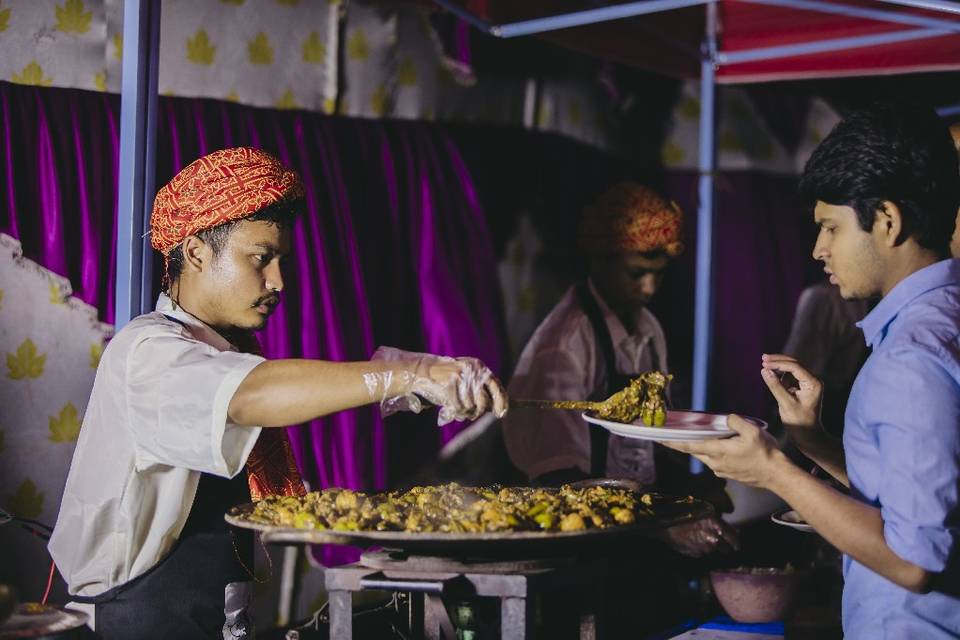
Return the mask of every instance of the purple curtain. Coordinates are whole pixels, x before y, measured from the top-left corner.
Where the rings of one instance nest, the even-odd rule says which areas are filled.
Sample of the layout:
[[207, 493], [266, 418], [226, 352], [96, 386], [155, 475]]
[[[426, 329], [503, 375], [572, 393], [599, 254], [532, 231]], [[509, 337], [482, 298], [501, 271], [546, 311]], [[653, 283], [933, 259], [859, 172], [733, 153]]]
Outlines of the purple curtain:
[[[501, 306], [493, 247], [471, 175], [456, 146], [439, 127], [407, 122], [350, 120], [297, 111], [262, 110], [215, 101], [161, 98], [158, 128], [157, 186], [197, 157], [220, 148], [250, 145], [268, 149], [302, 174], [307, 188], [307, 211], [296, 227], [293, 258], [282, 303], [261, 336], [267, 356], [355, 360], [369, 358], [377, 345], [387, 344], [411, 350], [480, 357], [501, 375], [506, 364]], [[4, 129], [0, 230], [21, 239], [26, 256], [71, 279], [77, 296], [98, 308], [106, 322], [113, 319], [119, 97], [80, 91], [19, 86], [0, 82], [0, 113]], [[386, 429], [375, 408], [343, 412], [288, 431], [305, 477], [314, 488], [333, 486], [372, 489], [395, 483], [427, 461], [462, 425], [435, 428], [435, 415], [394, 417]]]
[[2, 169], [0, 175], [0, 231], [20, 239], [26, 255], [52, 271], [69, 278], [76, 297], [99, 309], [103, 321], [112, 322], [114, 313], [116, 186], [119, 144], [119, 101], [116, 96], [66, 89], [39, 89], [0, 82], [0, 116], [2, 124]]

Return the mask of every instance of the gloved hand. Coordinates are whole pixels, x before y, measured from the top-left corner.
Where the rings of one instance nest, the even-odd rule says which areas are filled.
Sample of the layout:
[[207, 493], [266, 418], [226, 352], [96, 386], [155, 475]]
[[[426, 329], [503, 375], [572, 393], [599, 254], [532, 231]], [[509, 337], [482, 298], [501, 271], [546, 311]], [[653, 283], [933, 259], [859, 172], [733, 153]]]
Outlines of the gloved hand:
[[662, 540], [676, 551], [684, 555], [692, 557], [700, 557], [715, 551], [727, 551], [739, 549], [739, 543], [735, 530], [728, 524], [717, 516], [713, 516], [695, 521], [672, 526], [662, 531]]
[[363, 375], [372, 400], [379, 403], [384, 416], [403, 410], [419, 413], [423, 407], [423, 400], [440, 408], [438, 419], [438, 426], [457, 420], [475, 419], [492, 409], [497, 417], [505, 415], [508, 406], [506, 393], [499, 381], [481, 361], [475, 358], [457, 358], [410, 352], [388, 347], [379, 347], [371, 361], [389, 363], [393, 365]]

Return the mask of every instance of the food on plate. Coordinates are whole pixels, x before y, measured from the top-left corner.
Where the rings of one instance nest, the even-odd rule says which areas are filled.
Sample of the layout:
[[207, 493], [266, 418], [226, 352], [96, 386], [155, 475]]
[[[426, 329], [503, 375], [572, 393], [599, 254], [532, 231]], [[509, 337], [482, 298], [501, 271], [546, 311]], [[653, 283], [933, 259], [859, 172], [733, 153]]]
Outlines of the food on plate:
[[601, 418], [623, 423], [630, 423], [640, 418], [645, 426], [663, 426], [666, 419], [666, 388], [672, 378], [672, 374], [667, 374], [657, 371], [650, 371], [632, 379], [627, 387], [611, 396], [598, 407], [595, 412]]
[[[371, 494], [336, 488], [311, 492], [302, 497], [270, 496], [257, 502], [245, 519], [255, 523], [293, 528], [344, 531], [382, 531], [472, 533], [510, 531], [573, 531], [629, 525], [654, 515], [654, 496], [620, 488], [599, 486], [575, 488], [565, 484], [559, 488], [490, 487], [464, 487], [454, 483], [437, 486], [420, 486], [407, 490]], [[680, 498], [681, 503], [692, 499]]]

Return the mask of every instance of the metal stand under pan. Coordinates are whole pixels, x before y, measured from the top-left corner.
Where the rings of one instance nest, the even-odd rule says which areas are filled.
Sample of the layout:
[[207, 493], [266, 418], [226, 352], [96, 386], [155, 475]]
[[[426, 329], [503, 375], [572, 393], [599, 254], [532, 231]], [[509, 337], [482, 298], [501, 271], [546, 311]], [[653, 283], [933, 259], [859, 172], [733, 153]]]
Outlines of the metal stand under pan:
[[412, 636], [436, 640], [457, 638], [455, 627], [448, 613], [449, 606], [482, 598], [499, 599], [499, 629], [502, 640], [522, 640], [532, 637], [536, 600], [542, 594], [551, 590], [578, 591], [580, 640], [597, 639], [603, 599], [602, 586], [603, 563], [594, 557], [587, 563], [578, 562], [574, 557], [499, 560], [421, 556], [401, 551], [384, 550], [364, 553], [356, 564], [325, 569], [325, 585], [329, 595], [330, 640], [347, 640], [353, 637], [352, 593], [367, 590], [410, 593], [409, 625]]

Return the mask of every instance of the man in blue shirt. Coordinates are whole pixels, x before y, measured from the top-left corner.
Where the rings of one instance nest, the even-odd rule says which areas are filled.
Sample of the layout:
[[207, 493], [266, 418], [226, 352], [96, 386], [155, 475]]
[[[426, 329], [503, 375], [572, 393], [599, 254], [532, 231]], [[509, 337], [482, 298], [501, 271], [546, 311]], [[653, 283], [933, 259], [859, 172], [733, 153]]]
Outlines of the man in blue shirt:
[[[902, 107], [879, 106], [852, 114], [839, 123], [808, 160], [799, 188], [813, 208], [820, 230], [813, 253], [845, 299], [883, 298], [859, 325], [872, 352], [855, 381], [846, 410], [842, 445], [827, 434], [819, 420], [823, 385], [792, 357], [763, 355], [761, 376], [775, 397], [788, 434], [806, 455], [850, 489], [849, 497], [789, 462], [771, 436], [733, 415], [727, 421], [737, 435], [729, 439], [667, 445], [698, 457], [720, 476], [768, 489], [785, 499], [818, 533], [844, 553], [843, 625], [846, 639], [960, 638], [960, 598], [958, 594], [960, 510], [960, 260], [949, 259], [949, 246], [960, 196], [957, 156], [946, 128], [933, 111]], [[788, 372], [797, 383], [785, 383]]]

